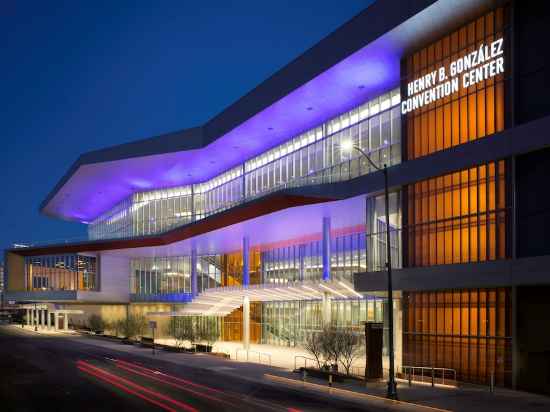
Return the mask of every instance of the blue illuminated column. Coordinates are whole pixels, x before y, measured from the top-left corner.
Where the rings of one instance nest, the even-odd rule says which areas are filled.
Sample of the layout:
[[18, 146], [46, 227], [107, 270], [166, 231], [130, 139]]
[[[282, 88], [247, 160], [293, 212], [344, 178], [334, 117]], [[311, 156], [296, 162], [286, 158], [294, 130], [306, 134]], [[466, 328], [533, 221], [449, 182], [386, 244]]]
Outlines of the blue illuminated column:
[[197, 254], [196, 249], [193, 248], [191, 252], [191, 291], [192, 297], [193, 297], [197, 296], [198, 292], [197, 287]]
[[244, 286], [248, 286], [250, 282], [249, 273], [249, 240], [248, 236], [244, 236], [243, 239], [242, 253], [243, 259], [242, 282], [243, 287]]
[[331, 278], [331, 254], [330, 247], [331, 243], [330, 238], [331, 224], [330, 217], [324, 217], [323, 220], [322, 243], [322, 253], [323, 275], [323, 281], [329, 281]]
[[304, 277], [305, 271], [304, 261], [305, 257], [305, 245], [301, 243], [298, 247], [299, 263], [299, 279], [300, 281], [304, 281], [305, 275]]

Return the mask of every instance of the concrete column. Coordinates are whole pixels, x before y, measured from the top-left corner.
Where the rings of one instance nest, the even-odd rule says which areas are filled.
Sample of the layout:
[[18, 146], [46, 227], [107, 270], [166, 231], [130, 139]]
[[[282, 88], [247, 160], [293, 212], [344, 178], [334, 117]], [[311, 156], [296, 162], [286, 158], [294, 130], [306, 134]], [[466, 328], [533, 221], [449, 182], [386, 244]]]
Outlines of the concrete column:
[[323, 275], [323, 281], [327, 281], [331, 280], [331, 252], [330, 247], [331, 243], [330, 240], [331, 222], [330, 217], [323, 217], [322, 238], [322, 253]]
[[43, 309], [39, 309], [39, 324], [40, 328], [43, 328], [44, 324], [44, 311]]
[[31, 321], [30, 317], [31, 319], [30, 309], [26, 309], [26, 325], [30, 327]]
[[197, 272], [197, 254], [196, 249], [192, 249], [191, 254], [191, 292], [193, 297], [196, 297], [198, 293]]
[[402, 329], [403, 321], [402, 300], [394, 298], [393, 300], [394, 304], [394, 359], [395, 373], [401, 371], [402, 361]]
[[58, 329], [59, 320], [59, 316], [57, 312], [54, 312], [54, 330], [57, 331]]
[[[395, 373], [401, 372], [402, 360], [402, 328], [403, 322], [402, 301], [403, 300], [394, 296], [393, 301], [394, 306], [393, 309], [394, 323], [393, 327], [394, 343], [394, 361]], [[389, 314], [389, 309], [390, 311], [388, 300], [385, 300], [383, 305], [384, 341], [385, 352], [384, 359], [384, 368], [389, 367], [389, 340], [388, 342], [389, 334], [388, 330]]]
[[30, 309], [30, 322], [31, 326], [34, 326], [34, 309]]
[[246, 237], [243, 237], [243, 242], [242, 251], [243, 261], [242, 282], [243, 286], [248, 286], [250, 282], [249, 269], [249, 240], [248, 236], [244, 236]]
[[243, 304], [243, 345], [244, 349], [248, 350], [250, 346], [250, 304], [249, 297], [244, 297]]
[[331, 297], [329, 293], [324, 291], [323, 295], [322, 304], [322, 323], [324, 327], [327, 327], [331, 325]]
[[64, 315], [64, 330], [68, 330], [68, 315], [66, 312]]
[[46, 327], [49, 329], [51, 329], [51, 315], [48, 309], [46, 312]]

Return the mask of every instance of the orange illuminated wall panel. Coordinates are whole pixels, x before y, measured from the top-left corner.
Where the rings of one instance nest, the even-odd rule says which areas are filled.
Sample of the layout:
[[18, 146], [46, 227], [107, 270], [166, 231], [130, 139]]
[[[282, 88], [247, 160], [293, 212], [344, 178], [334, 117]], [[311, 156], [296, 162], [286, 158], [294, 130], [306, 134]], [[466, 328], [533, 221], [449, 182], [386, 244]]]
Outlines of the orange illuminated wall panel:
[[506, 161], [492, 162], [468, 169], [418, 182], [407, 186], [406, 190], [406, 215], [405, 236], [407, 248], [405, 257], [406, 265], [412, 267], [479, 262], [506, 258], [509, 254], [509, 237], [507, 233], [509, 212], [506, 181]]
[[430, 366], [438, 368], [447, 368], [455, 370], [458, 380], [483, 384], [489, 384], [491, 374], [494, 374], [496, 385], [511, 386], [512, 366], [512, 312], [510, 288], [493, 288], [491, 289], [464, 289], [439, 291], [405, 292], [403, 296], [403, 364], [409, 366]]
[[442, 67], [446, 67], [446, 72], [450, 73], [449, 67], [452, 62], [478, 49], [482, 45], [486, 45], [497, 39], [504, 38], [504, 74], [500, 74], [467, 87], [460, 86], [457, 92], [430, 103], [408, 113], [403, 118], [407, 138], [404, 145], [404, 158], [410, 160], [487, 136], [503, 130], [505, 126], [505, 102], [506, 84], [509, 62], [506, 58], [508, 46], [508, 37], [509, 7], [503, 7], [493, 11], [464, 26], [404, 59], [402, 63], [402, 84], [406, 91], [408, 83]]

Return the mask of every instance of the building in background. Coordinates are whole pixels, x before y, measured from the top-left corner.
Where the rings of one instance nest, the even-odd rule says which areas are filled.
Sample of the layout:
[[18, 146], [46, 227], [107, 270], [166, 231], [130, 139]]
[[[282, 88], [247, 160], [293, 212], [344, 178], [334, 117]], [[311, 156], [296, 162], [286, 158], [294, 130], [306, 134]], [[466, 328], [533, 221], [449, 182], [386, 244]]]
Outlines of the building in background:
[[[550, 68], [545, 36], [550, 10], [545, 2], [421, 0], [415, 1], [379, 0], [218, 115], [199, 127], [84, 154], [75, 162], [40, 207], [43, 214], [88, 225], [88, 238], [82, 242], [15, 247], [5, 252], [7, 295], [20, 303], [41, 302], [72, 313], [71, 322], [82, 323], [94, 312], [111, 321], [137, 312], [166, 320], [172, 315], [214, 318], [225, 340], [299, 346], [305, 335], [328, 325], [354, 327], [360, 334], [366, 321], [386, 321], [389, 309], [386, 300], [386, 231], [391, 231], [390, 247], [394, 269], [394, 329], [397, 365], [445, 367], [457, 370], [459, 380], [486, 384], [494, 375], [497, 385], [550, 393], [550, 330], [545, 314], [550, 308], [550, 197], [545, 183], [550, 172]], [[383, 176], [356, 150], [345, 150], [352, 145], [367, 153], [379, 168], [387, 164], [391, 189], [389, 219], [384, 215]]]
[[3, 264], [0, 264], [0, 305], [4, 306], [4, 268]]

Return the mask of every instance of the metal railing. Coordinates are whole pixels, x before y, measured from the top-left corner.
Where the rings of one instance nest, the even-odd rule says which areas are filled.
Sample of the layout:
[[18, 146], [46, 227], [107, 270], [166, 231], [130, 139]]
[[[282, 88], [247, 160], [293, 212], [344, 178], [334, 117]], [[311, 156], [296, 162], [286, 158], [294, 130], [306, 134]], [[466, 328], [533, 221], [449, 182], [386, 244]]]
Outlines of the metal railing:
[[411, 386], [413, 381], [418, 381], [431, 383], [431, 386], [435, 386], [435, 383], [446, 384], [445, 380], [447, 374], [447, 384], [454, 383], [456, 386], [456, 370], [454, 369], [437, 367], [421, 366], [401, 366], [401, 370], [404, 378], [408, 380], [409, 386]]
[[363, 378], [365, 377], [365, 365], [360, 366], [356, 366], [352, 365], [350, 368], [350, 375]]
[[317, 366], [317, 362], [314, 358], [310, 358], [302, 355], [296, 355], [294, 358], [294, 370], [298, 370], [297, 361], [298, 359], [302, 359], [304, 361], [303, 363], [303, 367], [306, 368], [308, 367], [308, 363], [306, 362], [310, 361], [315, 362], [315, 366]]
[[247, 362], [251, 361], [250, 354], [257, 354], [258, 356], [258, 363], [260, 364], [264, 364], [262, 361], [262, 357], [268, 360], [268, 363], [264, 363], [267, 365], [271, 366], [272, 364], [271, 354], [252, 350], [242, 349], [238, 349], [236, 350], [235, 359], [238, 360], [240, 359], [238, 357], [240, 352], [246, 352], [246, 360]]

